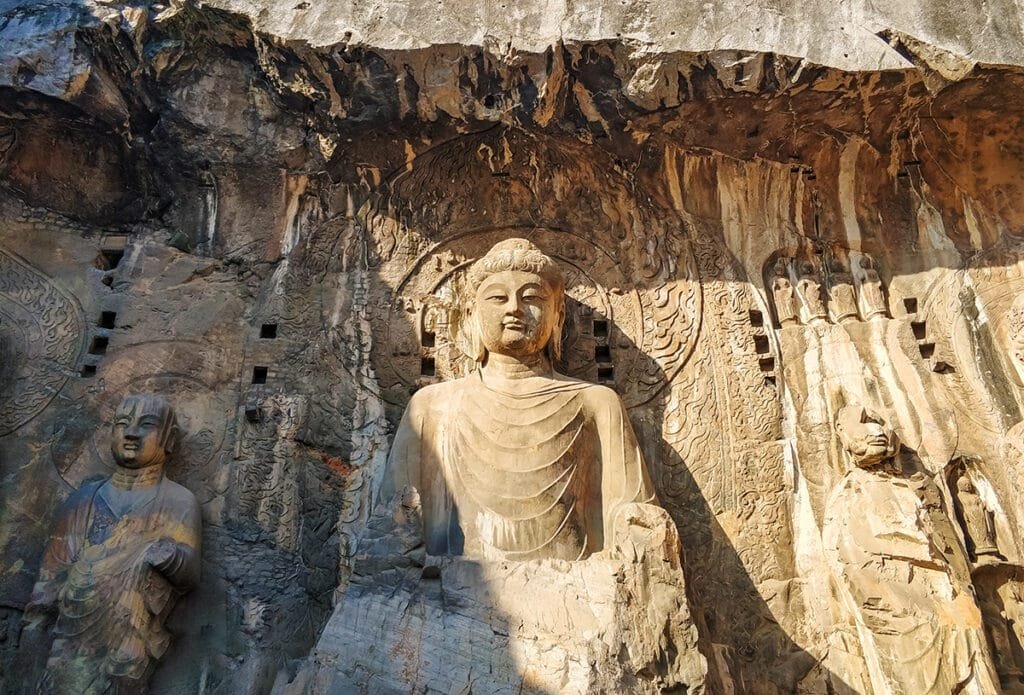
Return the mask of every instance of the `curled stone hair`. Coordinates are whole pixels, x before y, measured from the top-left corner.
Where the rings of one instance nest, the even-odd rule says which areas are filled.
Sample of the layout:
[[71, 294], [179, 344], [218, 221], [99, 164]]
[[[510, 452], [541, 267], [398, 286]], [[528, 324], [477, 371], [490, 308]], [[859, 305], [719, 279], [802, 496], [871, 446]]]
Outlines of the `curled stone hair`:
[[496, 273], [506, 271], [521, 271], [534, 273], [541, 276], [556, 290], [564, 291], [564, 278], [560, 268], [555, 261], [528, 240], [520, 238], [512, 238], [500, 242], [492, 247], [487, 254], [473, 263], [468, 274], [468, 292], [474, 295], [485, 278]]
[[[534, 273], [543, 278], [554, 291], [563, 298], [553, 335], [545, 350], [552, 362], [557, 362], [561, 356], [562, 329], [565, 319], [564, 295], [565, 281], [561, 269], [554, 260], [527, 239], [512, 238], [497, 243], [482, 257], [472, 264], [468, 272], [466, 290], [467, 311], [471, 307], [478, 289], [487, 277], [503, 271], [517, 271]], [[471, 357], [480, 364], [486, 356], [486, 349], [483, 345], [475, 316], [469, 316], [467, 335]]]

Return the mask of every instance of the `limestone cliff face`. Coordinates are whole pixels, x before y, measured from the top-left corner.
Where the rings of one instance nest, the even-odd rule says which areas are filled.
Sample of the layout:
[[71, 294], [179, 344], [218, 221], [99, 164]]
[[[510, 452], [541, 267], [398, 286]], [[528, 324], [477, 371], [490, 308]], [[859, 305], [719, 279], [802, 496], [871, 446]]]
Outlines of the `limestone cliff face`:
[[[834, 547], [829, 499], [848, 488], [850, 463], [833, 425], [842, 406], [858, 402], [877, 412], [901, 435], [906, 465], [936, 485], [907, 484], [920, 498], [918, 532], [943, 538], [921, 566], [949, 568], [950, 613], [986, 629], [982, 642], [951, 639], [949, 649], [993, 663], [1007, 692], [1020, 683], [1021, 477], [1024, 365], [1020, 361], [1024, 173], [1022, 7], [1018, 2], [792, 3], [340, 3], [245, 1], [138, 3], [6, 0], [0, 14], [0, 659], [14, 664], [21, 617], [60, 500], [107, 466], [107, 424], [123, 393], [159, 390], [173, 400], [187, 436], [168, 474], [194, 492], [204, 513], [203, 581], [168, 623], [179, 637], [151, 681], [155, 692], [264, 692], [287, 684], [316, 645], [345, 586], [396, 424], [413, 389], [463, 370], [448, 324], [459, 268], [504, 237], [529, 236], [569, 272], [568, 372], [616, 388], [629, 410], [658, 494], [679, 528], [688, 598], [712, 692], [890, 692], [893, 668], [931, 668], [878, 636], [877, 604], [863, 598]], [[875, 531], [897, 521], [878, 511]]]

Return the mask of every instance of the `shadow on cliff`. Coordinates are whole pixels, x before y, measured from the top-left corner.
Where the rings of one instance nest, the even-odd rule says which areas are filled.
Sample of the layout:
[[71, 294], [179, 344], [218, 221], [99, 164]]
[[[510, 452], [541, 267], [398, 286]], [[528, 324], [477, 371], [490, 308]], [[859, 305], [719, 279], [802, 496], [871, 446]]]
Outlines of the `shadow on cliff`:
[[[817, 656], [802, 648], [772, 614], [772, 610], [712, 508], [699, 482], [674, 446], [663, 438], [662, 432], [670, 384], [654, 359], [643, 354], [649, 370], [658, 370], [666, 381], [665, 389], [650, 402], [631, 411], [631, 417], [657, 492], [679, 528], [689, 604], [700, 635], [700, 647], [708, 662], [708, 692], [713, 693], [733, 693], [755, 695], [781, 695], [793, 693], [814, 683], [810, 691], [820, 690], [835, 695], [855, 695], [856, 691], [822, 664], [824, 654]], [[795, 579], [794, 575], [768, 589], [772, 593], [787, 593]], [[674, 494], [670, 497], [666, 488], [670, 479]], [[789, 524], [791, 519], [784, 516], [779, 522]], [[799, 607], [798, 596], [790, 606]], [[714, 427], [726, 427], [725, 423], [715, 423]]]

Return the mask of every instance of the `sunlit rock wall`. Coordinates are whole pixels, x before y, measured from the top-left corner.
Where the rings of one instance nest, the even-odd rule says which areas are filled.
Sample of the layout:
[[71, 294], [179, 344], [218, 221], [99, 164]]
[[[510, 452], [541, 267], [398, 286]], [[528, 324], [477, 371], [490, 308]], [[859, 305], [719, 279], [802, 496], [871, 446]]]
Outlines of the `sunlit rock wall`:
[[[659, 495], [679, 527], [690, 601], [713, 692], [881, 692], [879, 650], [862, 615], [849, 605], [821, 537], [829, 499], [849, 465], [832, 426], [839, 407], [858, 401], [883, 416], [938, 484], [948, 516], [966, 529], [956, 481], [968, 474], [991, 520], [1000, 560], [973, 570], [973, 589], [1006, 690], [1024, 668], [1015, 617], [1020, 609], [1022, 392], [1013, 304], [1023, 285], [1021, 6], [1004, 0], [978, 7], [954, 3], [792, 3], [648, 4], [394, 3], [374, 6], [221, 0], [144, 5], [80, 2], [0, 3], [0, 654], [7, 679], [18, 649], [21, 618], [59, 503], [87, 477], [109, 471], [108, 428], [113, 408], [125, 392], [160, 391], [176, 404], [187, 436], [168, 474], [196, 494], [204, 514], [203, 581], [169, 621], [177, 639], [151, 681], [155, 692], [265, 692], [290, 681], [315, 645], [350, 574], [349, 558], [395, 426], [412, 389], [463, 370], [443, 320], [455, 270], [503, 237], [528, 235], [571, 270], [569, 371], [614, 386], [629, 408]], [[779, 258], [794, 289], [793, 322], [779, 305], [772, 271]], [[862, 306], [840, 321], [831, 288], [848, 282]], [[974, 565], [978, 540], [962, 529], [955, 541]], [[876, 271], [882, 311], [864, 307]]]

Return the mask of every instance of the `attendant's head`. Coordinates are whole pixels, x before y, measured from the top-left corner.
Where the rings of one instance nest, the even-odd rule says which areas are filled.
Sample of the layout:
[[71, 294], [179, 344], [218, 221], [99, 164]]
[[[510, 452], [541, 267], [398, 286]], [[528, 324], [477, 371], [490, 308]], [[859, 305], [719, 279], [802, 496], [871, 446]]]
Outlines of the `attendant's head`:
[[173, 450], [178, 432], [178, 427], [173, 409], [164, 398], [154, 395], [129, 395], [121, 402], [116, 411], [113, 426], [111, 448], [115, 462], [121, 467], [136, 469], [162, 464]]
[[891, 459], [895, 454], [899, 445], [899, 439], [893, 430], [889, 428], [881, 417], [859, 405], [848, 405], [840, 410], [835, 419], [835, 428], [840, 440], [856, 466], [863, 468], [869, 468]]
[[472, 356], [478, 363], [485, 363], [489, 352], [517, 358], [524, 358], [544, 352], [553, 363], [559, 359], [561, 348], [561, 333], [566, 313], [564, 279], [559, 266], [527, 239], [504, 240], [492, 247], [488, 253], [473, 264], [468, 272], [466, 327]]

